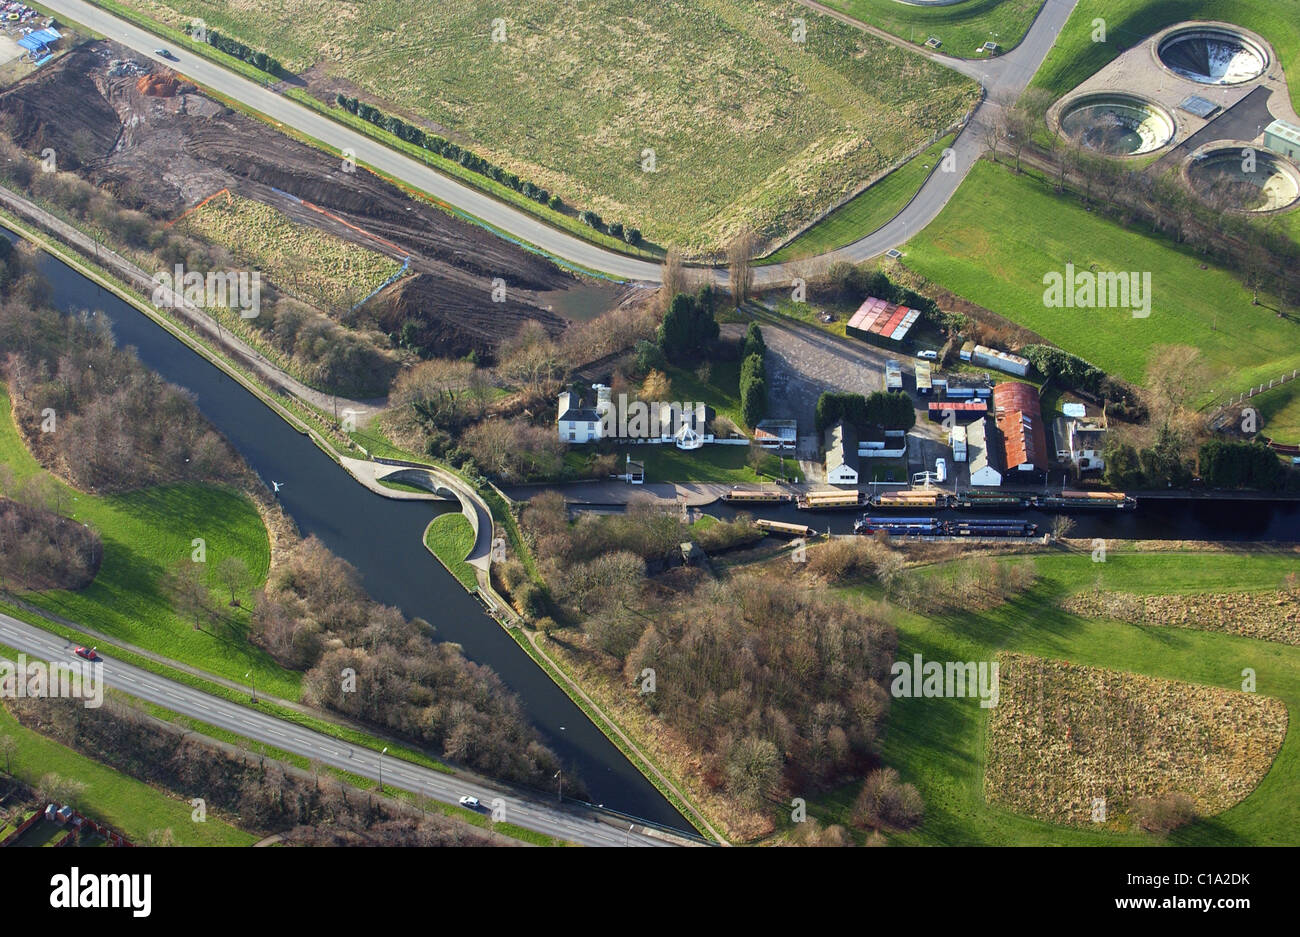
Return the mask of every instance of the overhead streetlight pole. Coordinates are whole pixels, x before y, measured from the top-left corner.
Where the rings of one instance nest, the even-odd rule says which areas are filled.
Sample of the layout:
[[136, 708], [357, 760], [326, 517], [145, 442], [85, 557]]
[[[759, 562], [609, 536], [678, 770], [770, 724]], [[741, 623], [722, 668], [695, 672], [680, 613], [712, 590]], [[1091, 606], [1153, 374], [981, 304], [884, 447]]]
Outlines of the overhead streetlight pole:
[[387, 751], [387, 747], [384, 747], [379, 756], [379, 791], [382, 795], [383, 788], [382, 775], [383, 756]]

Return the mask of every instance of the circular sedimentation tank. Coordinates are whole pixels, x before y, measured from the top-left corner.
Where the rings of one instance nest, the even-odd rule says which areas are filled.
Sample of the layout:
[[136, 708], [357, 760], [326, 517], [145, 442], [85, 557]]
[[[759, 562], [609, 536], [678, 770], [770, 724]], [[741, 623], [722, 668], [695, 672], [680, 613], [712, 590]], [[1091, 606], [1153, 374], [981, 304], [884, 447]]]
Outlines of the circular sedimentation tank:
[[1171, 32], [1161, 40], [1157, 50], [1157, 57], [1163, 66], [1179, 76], [1201, 84], [1214, 85], [1233, 85], [1253, 80], [1265, 73], [1269, 63], [1269, 53], [1260, 43], [1240, 32], [1222, 27], [1193, 26]]
[[1222, 146], [1193, 154], [1185, 165], [1186, 178], [1200, 196], [1229, 209], [1254, 212], [1266, 212], [1288, 207], [1300, 200], [1300, 170], [1284, 158], [1263, 150], [1233, 146]]
[[1085, 147], [1109, 156], [1129, 156], [1147, 153], [1164, 147], [1174, 136], [1175, 126], [1173, 118], [1163, 107], [1135, 95], [1119, 93], [1100, 93], [1082, 96], [1064, 105], [1060, 118], [1061, 129], [1069, 138], [1078, 140]]

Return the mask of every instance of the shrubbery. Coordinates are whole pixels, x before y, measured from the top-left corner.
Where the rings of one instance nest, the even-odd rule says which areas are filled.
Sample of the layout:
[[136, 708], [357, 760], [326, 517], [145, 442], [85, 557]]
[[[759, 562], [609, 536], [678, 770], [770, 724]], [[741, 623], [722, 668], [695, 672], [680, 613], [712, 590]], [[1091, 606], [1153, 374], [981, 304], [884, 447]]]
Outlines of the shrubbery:
[[665, 316], [657, 331], [657, 342], [668, 362], [675, 365], [698, 359], [718, 337], [720, 330], [714, 316], [715, 298], [712, 288], [706, 287], [694, 295], [680, 293], [673, 297]]
[[1212, 439], [1201, 446], [1199, 451], [1201, 476], [1209, 486], [1223, 488], [1238, 488], [1273, 489], [1283, 480], [1285, 470], [1279, 461], [1277, 454], [1261, 443], [1231, 441]]
[[[282, 71], [281, 63], [269, 56], [215, 30], [210, 29], [205, 32], [205, 40], [207, 44], [227, 54], [253, 65], [260, 70], [272, 75], [280, 75]], [[185, 31], [190, 34], [191, 28], [187, 23]]]

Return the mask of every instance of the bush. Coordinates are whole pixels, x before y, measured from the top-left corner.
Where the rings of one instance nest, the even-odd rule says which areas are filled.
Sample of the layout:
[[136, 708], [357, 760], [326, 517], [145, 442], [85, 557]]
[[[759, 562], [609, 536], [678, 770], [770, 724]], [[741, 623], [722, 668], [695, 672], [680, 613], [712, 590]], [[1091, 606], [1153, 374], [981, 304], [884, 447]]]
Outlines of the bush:
[[764, 357], [766, 350], [765, 341], [757, 323], [751, 322], [748, 327], [740, 345], [740, 355], [742, 362], [753, 355], [758, 355], [761, 361]]
[[1246, 487], [1260, 489], [1271, 489], [1277, 487], [1283, 480], [1284, 471], [1275, 452], [1262, 444], [1255, 442], [1243, 442], [1212, 439], [1202, 445], [1199, 451], [1201, 475], [1205, 482], [1213, 487], [1230, 488]]
[[637, 245], [641, 243], [642, 239], [642, 235], [639, 229], [634, 227], [628, 227], [624, 229], [623, 236], [625, 242], [630, 245]]
[[712, 291], [706, 287], [694, 296], [682, 293], [674, 297], [657, 332], [657, 341], [667, 360], [671, 363], [676, 364], [697, 359], [717, 338], [720, 330], [714, 316]]
[[634, 345], [636, 370], [643, 375], [648, 373], [652, 370], [662, 370], [666, 368], [667, 362], [663, 352], [657, 344], [642, 339]]
[[861, 828], [904, 830], [913, 828], [921, 822], [924, 814], [924, 805], [920, 794], [913, 785], [902, 783], [896, 770], [887, 766], [876, 770], [867, 776], [853, 809], [853, 823]]

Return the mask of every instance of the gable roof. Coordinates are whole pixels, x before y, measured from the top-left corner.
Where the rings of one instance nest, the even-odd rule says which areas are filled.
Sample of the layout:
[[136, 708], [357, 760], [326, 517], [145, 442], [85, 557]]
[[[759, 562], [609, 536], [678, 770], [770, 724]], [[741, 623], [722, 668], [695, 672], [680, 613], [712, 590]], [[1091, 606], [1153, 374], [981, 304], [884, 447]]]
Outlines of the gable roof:
[[1004, 463], [1007, 469], [1013, 469], [1021, 465], [1030, 465], [1036, 468], [1046, 468], [1048, 463], [1046, 439], [1037, 391], [1030, 385], [1019, 382], [1002, 382], [993, 387], [993, 397], [997, 426], [1002, 436]]
[[857, 473], [859, 464], [857, 452], [858, 448], [858, 440], [856, 430], [842, 420], [827, 429], [825, 433], [826, 467], [828, 475], [841, 466], [846, 466]]

